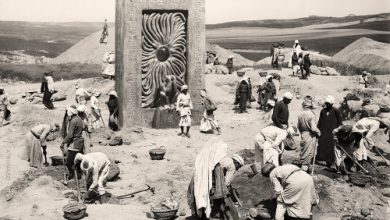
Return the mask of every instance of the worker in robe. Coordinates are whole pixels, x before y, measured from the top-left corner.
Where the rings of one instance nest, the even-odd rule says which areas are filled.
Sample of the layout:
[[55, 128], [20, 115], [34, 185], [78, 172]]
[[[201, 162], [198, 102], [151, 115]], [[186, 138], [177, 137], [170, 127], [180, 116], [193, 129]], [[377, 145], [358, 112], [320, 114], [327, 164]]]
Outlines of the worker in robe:
[[88, 191], [93, 191], [97, 192], [100, 199], [104, 199], [106, 192], [104, 185], [107, 181], [107, 178], [109, 174], [111, 161], [110, 161], [106, 154], [99, 152], [94, 152], [86, 154], [77, 153], [74, 160], [74, 164], [80, 164], [80, 168], [83, 173], [85, 173]]
[[302, 104], [302, 113], [298, 117], [298, 123], [297, 127], [301, 135], [301, 140], [300, 147], [301, 145], [300, 158], [303, 171], [308, 171], [316, 152], [317, 144], [318, 137], [321, 137], [321, 133], [316, 124], [316, 118], [315, 114], [313, 110], [313, 101], [310, 96], [306, 96]]
[[43, 93], [43, 98], [42, 102], [47, 109], [54, 109], [54, 106], [52, 102], [51, 98], [55, 91], [54, 86], [54, 81], [51, 75], [53, 73], [51, 72], [45, 72], [44, 74], [43, 81], [41, 85], [41, 93]]
[[91, 95], [87, 90], [81, 87], [79, 83], [76, 83], [75, 88], [76, 89], [75, 96], [76, 103], [81, 104], [85, 104], [88, 96], [89, 98]]
[[4, 88], [2, 87], [0, 87], [0, 127], [3, 126], [4, 126], [10, 123], [11, 113], [11, 112], [8, 107], [9, 107], [10, 104], [8, 96], [6, 93]]
[[[27, 132], [26, 137], [26, 147], [22, 158], [28, 161], [31, 167], [40, 168], [42, 167], [42, 165], [48, 166], [47, 159], [47, 140], [50, 135], [53, 139], [57, 135], [53, 134], [58, 131], [60, 126], [56, 123], [50, 124], [52, 125], [46, 124], [40, 124], [34, 127], [29, 131]], [[45, 157], [45, 163], [43, 163], [43, 157]]]
[[234, 73], [233, 72], [233, 60], [234, 56], [232, 54], [230, 57], [229, 55], [226, 65], [227, 69], [228, 67], [229, 73], [230, 74]]
[[195, 162], [195, 169], [193, 177], [189, 185], [187, 199], [193, 215], [201, 218], [214, 219], [239, 220], [238, 213], [233, 201], [234, 195], [231, 183], [236, 172], [239, 169], [244, 165], [244, 160], [240, 155], [227, 156], [227, 150], [228, 146], [225, 142], [218, 138], [213, 138], [205, 145], [197, 156]]
[[90, 118], [92, 126], [93, 129], [97, 129], [101, 128], [101, 126], [100, 121], [103, 120], [101, 114], [101, 110], [99, 102], [100, 93], [95, 91], [91, 97], [90, 104], [91, 109], [90, 116], [91, 116]]
[[341, 115], [338, 109], [333, 107], [333, 104], [336, 102], [332, 96], [327, 96], [325, 99], [325, 107], [321, 110], [317, 126], [321, 133], [321, 135], [318, 140], [318, 151], [316, 161], [325, 161], [327, 166], [330, 168], [332, 164], [334, 164], [335, 159], [335, 155], [334, 148], [335, 145], [333, 137], [333, 130], [340, 126], [342, 123]]
[[275, 220], [284, 220], [286, 215], [287, 218], [307, 220], [311, 219], [313, 206], [319, 204], [319, 198], [315, 190], [313, 178], [308, 174], [297, 166], [290, 164], [288, 164], [277, 167], [272, 163], [266, 163], [261, 171], [263, 176], [270, 178], [273, 185], [275, 193], [277, 197], [277, 204], [275, 216]]
[[119, 115], [119, 105], [118, 96], [116, 91], [110, 91], [109, 94], [109, 99], [106, 103], [107, 106], [109, 111], [109, 120], [108, 125], [110, 129], [114, 131], [118, 131], [119, 129], [118, 119]]

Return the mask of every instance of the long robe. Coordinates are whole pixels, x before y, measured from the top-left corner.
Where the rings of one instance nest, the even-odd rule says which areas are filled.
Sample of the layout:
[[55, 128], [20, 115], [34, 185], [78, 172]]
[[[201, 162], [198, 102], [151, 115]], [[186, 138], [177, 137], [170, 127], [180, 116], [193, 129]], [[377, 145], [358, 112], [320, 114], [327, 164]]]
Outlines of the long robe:
[[301, 149], [300, 156], [302, 165], [310, 165], [311, 161], [313, 158], [315, 154], [315, 150], [317, 143], [317, 136], [319, 136], [319, 131], [315, 123], [315, 113], [310, 110], [304, 110], [301, 115], [298, 116], [298, 129], [301, 134]]
[[318, 140], [318, 152], [317, 156], [319, 161], [326, 161], [327, 165], [331, 165], [335, 160], [335, 154], [334, 147], [335, 144], [332, 131], [341, 125], [342, 121], [340, 112], [336, 108], [332, 108], [328, 109], [324, 108], [321, 112], [319, 118], [318, 124], [317, 126], [321, 132], [321, 135]]

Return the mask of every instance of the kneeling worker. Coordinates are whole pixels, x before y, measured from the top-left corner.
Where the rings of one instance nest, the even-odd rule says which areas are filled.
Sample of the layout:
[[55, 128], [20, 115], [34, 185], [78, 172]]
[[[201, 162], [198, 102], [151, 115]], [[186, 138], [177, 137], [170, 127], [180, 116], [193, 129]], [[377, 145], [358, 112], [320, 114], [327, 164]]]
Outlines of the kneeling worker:
[[99, 197], [103, 197], [106, 193], [103, 184], [105, 183], [109, 173], [111, 163], [108, 157], [104, 153], [98, 152], [94, 152], [84, 155], [78, 152], [73, 163], [77, 165], [79, 161], [81, 161], [80, 166], [81, 170], [86, 174], [86, 179], [88, 191], [98, 191]]
[[277, 206], [275, 216], [275, 220], [284, 220], [285, 214], [289, 217], [300, 219], [310, 219], [312, 206], [318, 204], [319, 198], [315, 190], [313, 178], [308, 174], [297, 166], [290, 164], [283, 165], [279, 167], [275, 167], [275, 165], [271, 163], [266, 163], [262, 169], [262, 176], [269, 177], [274, 187], [275, 192], [277, 196]]

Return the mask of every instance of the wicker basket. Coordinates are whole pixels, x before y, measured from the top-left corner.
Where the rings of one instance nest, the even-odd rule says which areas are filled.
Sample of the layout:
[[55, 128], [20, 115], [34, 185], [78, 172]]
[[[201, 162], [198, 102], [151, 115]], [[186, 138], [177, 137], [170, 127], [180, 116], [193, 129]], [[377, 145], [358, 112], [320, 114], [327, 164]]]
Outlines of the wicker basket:
[[70, 220], [76, 220], [84, 218], [86, 215], [86, 211], [87, 207], [85, 204], [78, 202], [72, 202], [63, 207], [64, 214], [64, 218]]
[[259, 72], [260, 77], [264, 77], [267, 76], [268, 72]]
[[159, 147], [161, 148], [156, 148], [152, 149], [149, 151], [149, 155], [150, 155], [152, 160], [163, 160], [166, 153], [166, 150], [164, 146]]
[[150, 211], [152, 211], [156, 220], [170, 220], [175, 218], [178, 211], [178, 209], [169, 210], [157, 209], [153, 209]]
[[51, 157], [50, 157], [52, 162], [52, 166], [64, 165], [63, 164], [63, 160], [64, 160], [63, 156], [53, 156]]
[[244, 76], [246, 72], [244, 71], [237, 71], [237, 75], [240, 77]]

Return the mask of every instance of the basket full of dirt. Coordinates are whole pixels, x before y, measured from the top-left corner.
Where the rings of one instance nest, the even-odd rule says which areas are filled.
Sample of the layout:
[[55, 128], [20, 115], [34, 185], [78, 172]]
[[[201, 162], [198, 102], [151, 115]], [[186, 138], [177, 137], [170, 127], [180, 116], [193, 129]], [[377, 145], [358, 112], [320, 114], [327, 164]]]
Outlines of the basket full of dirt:
[[81, 219], [87, 216], [86, 211], [87, 207], [85, 204], [78, 202], [72, 202], [63, 207], [64, 214], [64, 218], [70, 220], [76, 220]]
[[54, 166], [63, 165], [64, 157], [62, 156], [54, 156], [50, 157], [52, 162], [52, 166]]
[[150, 155], [152, 160], [163, 160], [166, 153], [166, 150], [164, 146], [159, 147], [161, 148], [156, 148], [152, 149], [149, 151], [149, 155]]

